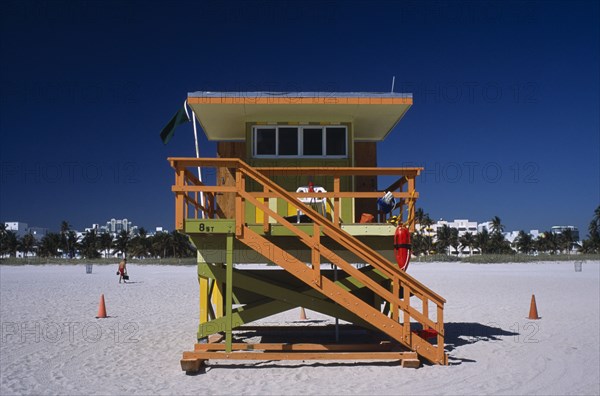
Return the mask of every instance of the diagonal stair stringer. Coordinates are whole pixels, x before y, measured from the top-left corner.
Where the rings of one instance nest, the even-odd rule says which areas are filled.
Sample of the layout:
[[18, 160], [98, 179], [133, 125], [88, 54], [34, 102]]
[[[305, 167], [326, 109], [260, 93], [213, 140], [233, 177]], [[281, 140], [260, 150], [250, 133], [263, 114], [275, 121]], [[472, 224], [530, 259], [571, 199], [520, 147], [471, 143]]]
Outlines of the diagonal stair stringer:
[[438, 362], [438, 346], [434, 346], [410, 331], [410, 327], [406, 327], [363, 301], [323, 276], [320, 287], [313, 280], [312, 270], [306, 264], [291, 256], [285, 251], [249, 228], [244, 226], [243, 235], [237, 238], [249, 247], [261, 246], [269, 247], [268, 254], [261, 250], [261, 254], [321, 293], [356, 315], [358, 310], [364, 313], [361, 317], [409, 349], [414, 351], [428, 360], [434, 362]]

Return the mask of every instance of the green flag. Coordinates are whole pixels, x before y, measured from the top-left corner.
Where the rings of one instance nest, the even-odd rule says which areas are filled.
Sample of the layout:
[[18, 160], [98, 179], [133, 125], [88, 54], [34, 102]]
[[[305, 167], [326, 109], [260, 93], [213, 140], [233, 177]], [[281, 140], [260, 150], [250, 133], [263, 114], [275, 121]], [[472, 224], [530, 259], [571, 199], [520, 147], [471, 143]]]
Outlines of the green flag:
[[173, 117], [169, 122], [162, 130], [160, 134], [160, 137], [164, 145], [168, 143], [174, 134], [175, 129], [180, 125], [186, 122], [189, 122], [190, 120], [185, 110], [185, 107], [182, 107]]

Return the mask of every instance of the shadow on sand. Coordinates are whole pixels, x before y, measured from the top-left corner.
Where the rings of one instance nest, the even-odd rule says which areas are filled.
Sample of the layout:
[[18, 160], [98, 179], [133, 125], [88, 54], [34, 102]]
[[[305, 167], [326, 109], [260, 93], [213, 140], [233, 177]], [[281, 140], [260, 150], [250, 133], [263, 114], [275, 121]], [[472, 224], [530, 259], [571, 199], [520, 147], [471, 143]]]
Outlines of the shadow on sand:
[[[497, 324], [491, 323], [489, 325], [473, 322], [452, 322], [450, 323], [445, 323], [445, 350], [450, 353], [459, 347], [480, 342], [488, 342], [503, 341], [500, 337], [515, 336], [520, 334], [514, 332], [505, 330], [499, 327], [493, 326]], [[454, 357], [450, 354], [449, 359], [451, 365], [475, 362], [474, 360]]]

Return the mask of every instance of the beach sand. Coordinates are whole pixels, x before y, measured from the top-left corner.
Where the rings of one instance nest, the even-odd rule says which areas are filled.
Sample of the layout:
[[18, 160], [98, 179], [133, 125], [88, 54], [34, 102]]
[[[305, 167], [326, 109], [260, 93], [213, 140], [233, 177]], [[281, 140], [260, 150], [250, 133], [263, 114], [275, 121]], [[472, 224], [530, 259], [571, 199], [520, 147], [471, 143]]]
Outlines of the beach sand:
[[[544, 262], [520, 264], [412, 263], [408, 272], [445, 298], [446, 348], [449, 354], [450, 366], [424, 365], [418, 369], [403, 369], [395, 362], [317, 362], [313, 361], [217, 362], [209, 364], [205, 374], [187, 377], [178, 364], [183, 351], [193, 350], [198, 321], [198, 290], [195, 267], [141, 265], [128, 264], [131, 284], [119, 284], [115, 266], [95, 265], [92, 274], [86, 274], [84, 265], [0, 266], [0, 316], [2, 336], [0, 347], [0, 395], [62, 394], [222, 394], [309, 394], [362, 395], [413, 394], [599, 395], [600, 389], [600, 262], [584, 262], [582, 272], [575, 272], [573, 262]], [[268, 318], [269, 322], [298, 324], [299, 308]], [[108, 319], [95, 319], [101, 293], [105, 296]], [[532, 293], [536, 298], [540, 320], [527, 320]], [[308, 321], [333, 322], [329, 317], [307, 310]]]

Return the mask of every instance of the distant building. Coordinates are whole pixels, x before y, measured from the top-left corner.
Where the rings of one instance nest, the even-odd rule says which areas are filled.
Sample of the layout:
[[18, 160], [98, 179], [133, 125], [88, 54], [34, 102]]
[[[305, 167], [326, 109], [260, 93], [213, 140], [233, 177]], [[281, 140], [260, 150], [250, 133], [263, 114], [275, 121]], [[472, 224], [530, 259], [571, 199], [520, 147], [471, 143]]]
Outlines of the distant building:
[[478, 231], [477, 227], [477, 222], [470, 221], [465, 219], [456, 219], [451, 222], [443, 220], [440, 220], [431, 226], [431, 230], [429, 234], [433, 235], [437, 235], [437, 230], [441, 228], [445, 225], [451, 228], [457, 229], [459, 237], [463, 236], [467, 233], [476, 234]]
[[33, 235], [36, 240], [36, 241], [40, 241], [47, 233], [48, 235], [48, 230], [47, 228], [39, 227], [30, 227], [27, 229], [27, 233], [29, 233]]
[[18, 238], [21, 238], [27, 234], [31, 233], [38, 242], [48, 233], [48, 228], [38, 227], [29, 227], [27, 223], [21, 222], [4, 222], [7, 231], [11, 231], [15, 233]]
[[132, 227], [132, 223], [127, 220], [129, 219], [117, 219], [113, 218], [105, 224], [108, 231], [109, 232], [113, 234], [117, 234], [121, 232], [122, 231], [130, 232], [130, 228]]
[[479, 223], [477, 226], [477, 232], [480, 233], [484, 231], [482, 230], [487, 230], [490, 234], [492, 231], [492, 222], [490, 221], [486, 221], [488, 222]]
[[27, 223], [19, 222], [4, 222], [7, 231], [11, 231], [15, 233], [17, 237], [22, 237], [27, 233], [28, 225]]
[[566, 231], [567, 230], [571, 230], [573, 236], [573, 240], [575, 241], [579, 241], [579, 231], [577, 227], [571, 226], [552, 226], [551, 229], [552, 234], [559, 235]]

